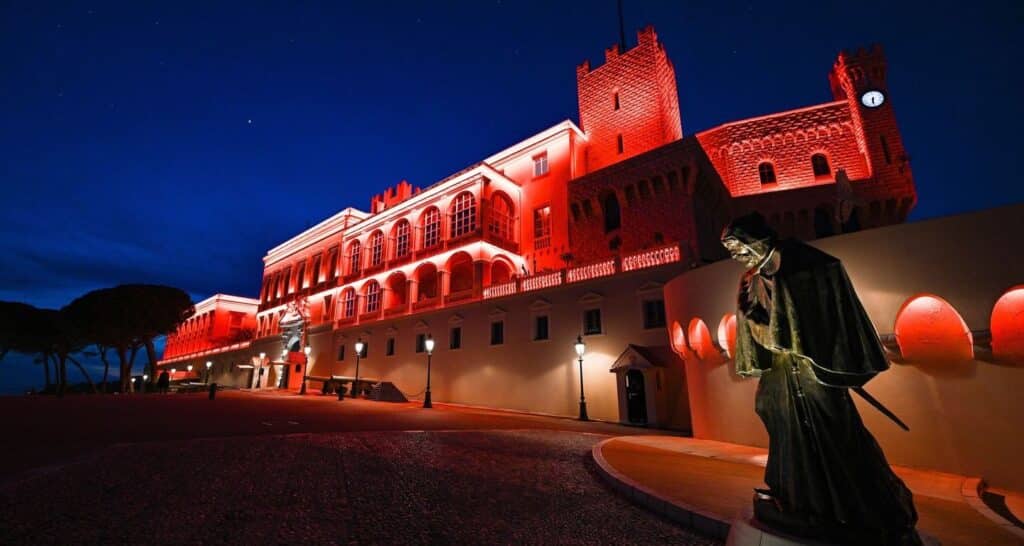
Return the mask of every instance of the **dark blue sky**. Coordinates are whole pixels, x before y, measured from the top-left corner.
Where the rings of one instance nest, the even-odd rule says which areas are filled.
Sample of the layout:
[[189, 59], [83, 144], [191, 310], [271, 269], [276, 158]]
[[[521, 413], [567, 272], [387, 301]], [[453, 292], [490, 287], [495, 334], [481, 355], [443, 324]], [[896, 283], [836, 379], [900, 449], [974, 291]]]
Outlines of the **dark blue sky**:
[[[575, 66], [584, 59], [602, 62], [603, 48], [617, 41], [616, 0], [413, 2], [380, 1], [351, 3], [228, 2], [7, 2], [0, 6], [0, 109], [0, 184], [0, 298], [56, 307], [90, 289], [125, 282], [152, 282], [180, 286], [199, 298], [217, 292], [256, 295], [265, 250], [348, 205], [367, 208], [369, 196], [404, 178], [422, 187], [562, 119], [576, 119]], [[1022, 13], [1020, 2], [755, 2], [626, 0], [625, 16], [629, 43], [643, 24], [654, 24], [676, 67], [685, 134], [733, 120], [831, 100], [826, 75], [839, 49], [880, 42], [888, 54], [890, 93], [912, 161], [920, 198], [913, 220], [1024, 201], [1024, 186], [1013, 166], [1020, 154]]]

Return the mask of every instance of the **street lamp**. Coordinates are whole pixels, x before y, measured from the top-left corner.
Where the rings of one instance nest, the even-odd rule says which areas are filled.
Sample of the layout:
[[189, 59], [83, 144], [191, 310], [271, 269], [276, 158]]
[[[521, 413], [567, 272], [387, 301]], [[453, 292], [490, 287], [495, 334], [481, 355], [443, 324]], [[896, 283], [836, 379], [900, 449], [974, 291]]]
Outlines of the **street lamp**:
[[578, 356], [580, 379], [580, 393], [579, 416], [579, 420], [584, 421], [590, 420], [588, 418], [586, 404], [584, 396], [583, 377], [583, 356], [585, 352], [585, 345], [581, 336], [578, 335], [574, 347], [575, 351]]
[[306, 359], [305, 363], [303, 367], [303, 372], [302, 381], [299, 394], [304, 396], [306, 393], [306, 381], [310, 356], [312, 351], [312, 347], [306, 344], [304, 351]]
[[260, 352], [258, 365], [254, 371], [254, 389], [258, 389], [260, 385], [260, 381], [262, 373], [263, 366], [265, 362], [266, 358], [266, 352]]
[[424, 343], [427, 355], [428, 372], [427, 377], [427, 382], [424, 401], [423, 408], [432, 408], [430, 384], [431, 368], [431, 362], [432, 352], [436, 343], [428, 333]]
[[142, 392], [145, 393], [146, 387], [146, 385], [148, 381], [149, 375], [147, 374], [143, 374]]
[[364, 342], [359, 337], [355, 343], [356, 357], [356, 369], [355, 378], [353, 385], [352, 397], [357, 399], [358, 395], [359, 367], [361, 355], [365, 346]]
[[209, 383], [209, 378], [212, 365], [213, 365], [212, 361], [208, 361], [205, 363], [206, 371], [206, 376], [205, 383]]

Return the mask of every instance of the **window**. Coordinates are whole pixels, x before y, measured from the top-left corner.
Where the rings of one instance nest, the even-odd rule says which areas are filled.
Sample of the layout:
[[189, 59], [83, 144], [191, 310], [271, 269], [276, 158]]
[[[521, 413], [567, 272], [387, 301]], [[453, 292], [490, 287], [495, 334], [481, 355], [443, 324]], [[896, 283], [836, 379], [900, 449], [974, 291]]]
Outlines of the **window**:
[[438, 244], [440, 237], [440, 215], [439, 211], [436, 207], [432, 207], [425, 212], [423, 216], [423, 248], [429, 248]]
[[602, 333], [601, 314], [601, 309], [589, 309], [584, 312], [584, 326], [583, 330], [584, 335], [593, 335]]
[[343, 343], [339, 346], [337, 360], [340, 361], [345, 361], [346, 345]]
[[617, 135], [617, 150], [619, 154], [623, 153], [624, 149], [624, 146], [623, 137], [621, 134]]
[[549, 168], [547, 154], [543, 153], [538, 155], [533, 158], [534, 164], [534, 177], [539, 177], [544, 175], [549, 172]]
[[298, 289], [302, 289], [306, 288], [307, 284], [305, 266], [305, 260], [298, 265], [296, 272], [295, 284]]
[[546, 315], [541, 315], [534, 318], [534, 335], [533, 337], [534, 341], [549, 340], [549, 317]]
[[620, 108], [620, 99], [619, 94], [617, 91], [613, 96], [613, 106], [614, 110], [619, 110]]
[[379, 231], [375, 231], [371, 236], [369, 240], [370, 260], [370, 265], [375, 266], [379, 265], [383, 262], [384, 240], [383, 233]]
[[644, 328], [649, 329], [665, 327], [666, 323], [664, 304], [664, 300], [648, 300], [643, 302]]
[[758, 170], [761, 184], [767, 184], [776, 183], [777, 179], [773, 165], [769, 162], [763, 162], [758, 165]]
[[416, 353], [422, 353], [426, 351], [425, 346], [426, 334], [421, 333], [416, 335], [415, 350]]
[[318, 254], [313, 260], [313, 268], [311, 272], [311, 284], [314, 285], [319, 284], [323, 278], [322, 273], [322, 257]]
[[573, 217], [573, 222], [578, 222], [580, 218], [580, 209], [579, 204], [575, 202], [571, 204], [571, 213]]
[[293, 286], [291, 282], [292, 279], [291, 274], [292, 272], [290, 267], [285, 269], [282, 281], [283, 285], [283, 290], [286, 295], [293, 293]]
[[352, 242], [349, 247], [349, 275], [358, 274], [361, 270], [361, 244], [358, 240]]
[[398, 258], [406, 256], [410, 251], [410, 226], [408, 221], [402, 220], [397, 225], [395, 229], [395, 257]]
[[348, 318], [354, 316], [356, 311], [356, 295], [354, 289], [348, 288], [342, 293], [342, 314], [344, 318]]
[[815, 177], [820, 177], [829, 176], [831, 172], [830, 166], [825, 155], [820, 153], [818, 154], [814, 154], [811, 159], [813, 173]]
[[500, 345], [504, 343], [504, 321], [495, 321], [491, 323], [490, 345]]
[[615, 193], [607, 193], [602, 201], [604, 217], [604, 232], [608, 233], [620, 228], [621, 224], [621, 219], [619, 203]]
[[627, 202], [627, 206], [635, 205], [636, 199], [636, 191], [633, 185], [632, 184], [625, 186], [625, 197]]
[[366, 300], [365, 312], [369, 313], [377, 312], [380, 308], [380, 284], [375, 280], [371, 280], [367, 285], [365, 294]]
[[388, 337], [386, 340], [386, 356], [393, 356], [395, 352], [395, 337]]
[[665, 190], [663, 182], [661, 176], [655, 176], [651, 179], [653, 190], [656, 195], [660, 195], [664, 194]]
[[471, 193], [465, 192], [457, 196], [453, 201], [451, 217], [451, 237], [456, 238], [471, 232], [475, 230], [476, 224], [476, 205], [474, 196]]
[[582, 202], [583, 213], [586, 218], [590, 218], [593, 214], [592, 202], [588, 199]]
[[332, 309], [333, 300], [332, 295], [325, 295], [323, 301], [323, 321], [331, 321], [333, 316]]
[[671, 171], [666, 174], [667, 178], [668, 188], [670, 192], [675, 192], [679, 190], [679, 180], [678, 175], [675, 171]]
[[539, 249], [548, 248], [550, 245], [551, 221], [551, 213], [550, 204], [534, 209], [533, 218], [534, 249]]
[[452, 350], [461, 349], [461, 327], [451, 327], [449, 334], [449, 348]]
[[328, 253], [328, 265], [329, 269], [328, 271], [327, 278], [332, 281], [336, 279], [338, 274], [338, 247], [332, 247]]
[[507, 241], [514, 241], [513, 235], [514, 215], [513, 206], [510, 199], [502, 193], [498, 192], [493, 195], [490, 200], [491, 207], [488, 216], [488, 230], [489, 234], [499, 239]]
[[891, 158], [890, 151], [888, 146], [887, 141], [884, 135], [880, 135], [880, 141], [881, 145], [884, 155], [886, 164], [891, 164]]

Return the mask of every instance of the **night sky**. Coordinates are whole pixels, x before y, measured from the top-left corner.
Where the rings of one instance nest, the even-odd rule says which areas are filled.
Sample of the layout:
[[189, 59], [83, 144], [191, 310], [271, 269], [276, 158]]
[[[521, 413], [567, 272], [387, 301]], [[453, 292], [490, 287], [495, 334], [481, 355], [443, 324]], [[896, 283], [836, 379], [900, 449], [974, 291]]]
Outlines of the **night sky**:
[[[566, 118], [577, 121], [575, 66], [585, 58], [598, 65], [618, 34], [615, 0], [545, 1], [377, 2], [272, 3], [152, 2], [6, 2], [0, 5], [0, 110], [0, 181], [4, 190], [0, 210], [0, 298], [56, 308], [91, 289], [132, 281], [180, 286], [199, 299], [218, 292], [256, 296], [266, 250], [345, 207], [368, 208], [369, 197], [404, 178], [422, 187]], [[1021, 59], [1024, 11], [1020, 2], [754, 2], [625, 0], [626, 39], [633, 46], [636, 28], [653, 23], [675, 65], [685, 135], [726, 122], [831, 100], [826, 76], [838, 50], [879, 42], [889, 59], [889, 93], [909, 152], [920, 197], [912, 221], [1024, 201], [1024, 177], [1014, 169], [1021, 147]], [[11, 376], [0, 369], [0, 384]]]

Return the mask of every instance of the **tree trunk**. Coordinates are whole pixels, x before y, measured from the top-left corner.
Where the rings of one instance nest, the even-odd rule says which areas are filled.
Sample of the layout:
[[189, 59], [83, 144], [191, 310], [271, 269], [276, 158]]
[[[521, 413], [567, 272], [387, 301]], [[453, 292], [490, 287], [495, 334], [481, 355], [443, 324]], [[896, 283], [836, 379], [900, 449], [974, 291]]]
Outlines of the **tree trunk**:
[[66, 385], [66, 369], [62, 366], [60, 361], [56, 355], [48, 354], [47, 357], [53, 359], [53, 361], [57, 378], [56, 392], [59, 397], [63, 397]]
[[65, 357], [72, 362], [76, 366], [87, 381], [89, 385], [90, 389], [93, 394], [97, 393], [96, 387], [90, 376], [87, 372], [85, 368], [75, 359], [69, 356]]
[[119, 360], [120, 378], [120, 390], [122, 394], [126, 394], [128, 392], [127, 388], [129, 379], [128, 372], [130, 370], [129, 365], [127, 351], [127, 347], [119, 346], [117, 350]]
[[151, 381], [155, 381], [156, 353], [153, 338], [146, 338], [145, 345], [148, 361], [147, 368], [147, 372], [149, 375]]
[[48, 358], [44, 356], [42, 361], [42, 365], [44, 370], [45, 380], [44, 392], [48, 392], [52, 384], [51, 379], [50, 371], [49, 362]]
[[102, 391], [104, 394], [107, 393], [107, 386], [109, 370], [110, 365], [107, 356], [107, 348], [97, 345], [97, 351], [104, 365], [104, 370], [102, 382]]

